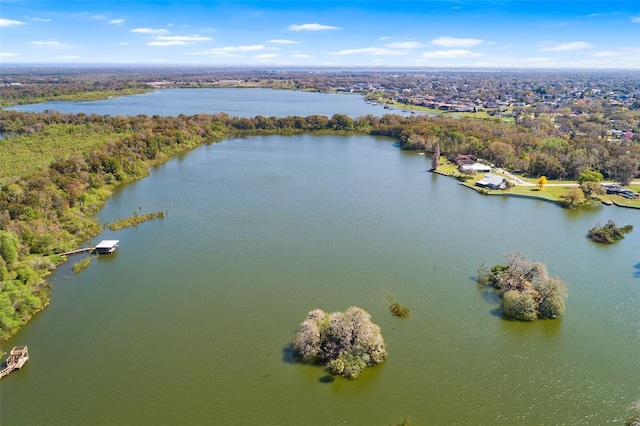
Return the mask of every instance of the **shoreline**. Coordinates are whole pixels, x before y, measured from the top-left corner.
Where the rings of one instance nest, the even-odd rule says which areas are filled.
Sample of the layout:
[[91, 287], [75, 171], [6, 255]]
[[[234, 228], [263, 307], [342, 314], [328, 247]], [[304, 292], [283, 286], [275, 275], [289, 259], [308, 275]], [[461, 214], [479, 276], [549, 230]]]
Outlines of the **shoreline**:
[[[536, 195], [520, 194], [522, 193], [505, 192], [509, 190], [491, 190], [479, 187], [473, 184], [463, 181], [458, 181], [458, 185], [465, 187], [474, 191], [479, 194], [489, 196], [498, 196], [519, 198], [537, 200], [552, 203], [562, 207], [558, 199], [551, 197], [544, 197]], [[599, 200], [602, 205], [607, 206], [614, 206], [622, 208], [640, 210], [640, 206], [621, 203], [611, 198], [604, 199], [600, 198]], [[441, 171], [435, 170], [427, 170], [444, 177], [456, 179], [456, 177]], [[565, 185], [552, 185], [564, 188], [570, 188], [575, 186], [577, 184], [568, 183]], [[522, 186], [531, 186], [529, 185], [519, 185]], [[591, 204], [596, 204], [595, 202]]]

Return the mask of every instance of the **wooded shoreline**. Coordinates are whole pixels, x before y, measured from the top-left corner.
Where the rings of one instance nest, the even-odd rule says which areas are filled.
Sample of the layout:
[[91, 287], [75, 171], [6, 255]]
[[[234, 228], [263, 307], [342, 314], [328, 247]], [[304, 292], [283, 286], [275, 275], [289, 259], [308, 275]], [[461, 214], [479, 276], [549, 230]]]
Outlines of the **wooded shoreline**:
[[[548, 134], [536, 135], [527, 128], [493, 119], [489, 120], [418, 116], [406, 117], [391, 115], [352, 118], [346, 115], [295, 117], [232, 117], [226, 114], [167, 117], [138, 115], [134, 117], [72, 114], [1, 111], [0, 116], [0, 132], [7, 135], [0, 145], [0, 249], [0, 338], [7, 339], [49, 302], [50, 286], [44, 279], [64, 258], [53, 254], [71, 250], [98, 234], [101, 227], [93, 215], [109, 198], [114, 188], [145, 176], [151, 167], [202, 144], [217, 142], [236, 135], [311, 134], [356, 134], [386, 136], [398, 141], [401, 148], [432, 153], [437, 146], [447, 158], [463, 153], [481, 156], [498, 164], [509, 163], [505, 150], [521, 161], [527, 160], [529, 175], [536, 176], [564, 161], [572, 161], [571, 151], [581, 152], [590, 144], [605, 150], [605, 143], [583, 138], [564, 139]], [[640, 150], [638, 146], [617, 147], [607, 145], [607, 155], [597, 164], [589, 163], [612, 179], [636, 174]], [[624, 167], [608, 168], [611, 162], [618, 163], [617, 159], [624, 159]]]

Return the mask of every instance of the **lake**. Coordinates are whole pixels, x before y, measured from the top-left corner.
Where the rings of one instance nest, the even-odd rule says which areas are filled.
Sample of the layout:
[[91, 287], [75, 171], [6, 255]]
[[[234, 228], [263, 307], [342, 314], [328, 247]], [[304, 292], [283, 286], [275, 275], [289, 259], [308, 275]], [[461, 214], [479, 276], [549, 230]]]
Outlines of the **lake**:
[[[139, 213], [166, 211], [168, 216], [129, 229], [106, 231], [93, 240], [120, 239], [117, 253], [93, 258], [88, 268], [76, 275], [69, 269], [83, 257], [73, 257], [50, 277], [53, 287], [51, 304], [2, 348], [28, 344], [31, 358], [26, 367], [2, 380], [0, 413], [3, 424], [120, 424], [391, 425], [407, 417], [416, 425], [589, 425], [620, 424], [630, 413], [627, 406], [640, 397], [640, 211], [600, 206], [570, 212], [543, 201], [482, 196], [445, 177], [424, 172], [431, 163], [421, 155], [399, 150], [390, 139], [364, 136], [324, 136], [300, 135], [236, 138], [198, 148], [151, 170], [149, 177], [120, 188], [98, 214], [101, 224]], [[390, 356], [384, 364], [364, 371], [355, 381], [339, 378], [329, 382], [321, 367], [290, 363], [287, 347], [309, 310], [342, 311], [353, 305], [365, 308], [380, 327]], [[550, 274], [568, 281], [569, 297], [564, 318], [526, 323], [507, 321], [494, 314], [498, 304], [473, 281], [480, 263], [497, 264], [513, 249], [547, 264]], [[603, 247], [584, 238], [588, 228], [611, 219], [637, 229], [616, 245]], [[390, 296], [411, 310], [408, 319], [394, 318], [388, 310]]]
[[168, 116], [181, 114], [192, 115], [203, 113], [216, 114], [224, 111], [231, 116], [250, 117], [261, 115], [268, 117], [305, 116], [317, 114], [330, 117], [334, 114], [344, 114], [354, 117], [370, 115], [379, 116], [391, 113], [407, 116], [412, 113], [394, 109], [386, 109], [380, 104], [366, 103], [361, 95], [278, 90], [257, 88], [201, 88], [199, 89], [163, 89], [141, 95], [119, 97], [101, 101], [66, 102], [56, 101], [34, 104], [12, 106], [4, 109], [28, 112], [58, 111], [62, 113], [80, 113], [106, 115], [135, 115], [139, 114]]

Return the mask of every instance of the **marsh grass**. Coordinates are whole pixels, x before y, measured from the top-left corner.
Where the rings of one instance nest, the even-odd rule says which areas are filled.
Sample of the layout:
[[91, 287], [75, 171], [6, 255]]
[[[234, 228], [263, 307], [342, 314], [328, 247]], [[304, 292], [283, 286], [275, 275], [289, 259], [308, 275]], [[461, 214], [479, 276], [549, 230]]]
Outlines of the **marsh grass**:
[[389, 309], [393, 315], [399, 317], [403, 318], [408, 317], [410, 312], [408, 308], [403, 306], [396, 302], [395, 301], [393, 296], [389, 294], [389, 299], [392, 303], [389, 307]]
[[91, 260], [91, 256], [89, 256], [84, 259], [80, 261], [73, 264], [72, 269], [72, 270], [74, 274], [78, 274], [81, 270], [85, 269], [90, 264]]
[[135, 211], [134, 214], [128, 218], [122, 219], [113, 223], [107, 223], [103, 226], [111, 230], [116, 230], [128, 227], [135, 227], [142, 223], [146, 221], [158, 219], [163, 219], [167, 213], [163, 212], [149, 213], [144, 215], [140, 215]]

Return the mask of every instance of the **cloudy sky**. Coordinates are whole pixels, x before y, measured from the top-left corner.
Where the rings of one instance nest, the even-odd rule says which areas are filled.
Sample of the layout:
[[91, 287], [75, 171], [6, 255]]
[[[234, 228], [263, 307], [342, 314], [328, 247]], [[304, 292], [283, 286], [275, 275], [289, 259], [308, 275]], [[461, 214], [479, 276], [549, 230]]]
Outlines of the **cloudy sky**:
[[166, 64], [274, 67], [279, 66], [398, 67], [611, 68], [640, 70], [640, 1], [594, 0], [495, 0], [399, 0], [377, 1], [300, 0], [294, 1], [115, 0], [109, 1], [73, 0], [56, 1], [2, 0], [0, 11], [0, 61], [5, 64], [29, 63], [100, 64]]

